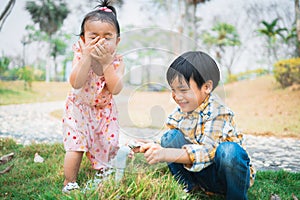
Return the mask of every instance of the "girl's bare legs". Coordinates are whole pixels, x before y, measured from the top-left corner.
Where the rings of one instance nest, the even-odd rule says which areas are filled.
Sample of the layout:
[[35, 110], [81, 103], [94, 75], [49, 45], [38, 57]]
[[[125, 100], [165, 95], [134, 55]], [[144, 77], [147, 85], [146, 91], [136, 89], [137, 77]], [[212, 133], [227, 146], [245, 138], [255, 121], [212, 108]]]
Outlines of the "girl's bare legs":
[[68, 184], [70, 182], [76, 182], [77, 177], [82, 159], [83, 155], [84, 152], [66, 152], [64, 162], [64, 173], [65, 175], [64, 186]]

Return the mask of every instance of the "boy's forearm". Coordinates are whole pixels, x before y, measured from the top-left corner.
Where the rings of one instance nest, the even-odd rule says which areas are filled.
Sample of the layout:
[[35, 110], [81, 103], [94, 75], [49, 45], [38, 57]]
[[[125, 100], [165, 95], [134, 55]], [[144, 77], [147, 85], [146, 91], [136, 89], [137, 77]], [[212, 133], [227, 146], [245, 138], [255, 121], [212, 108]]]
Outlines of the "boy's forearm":
[[162, 150], [163, 156], [163, 160], [161, 161], [168, 162], [172, 162], [184, 164], [192, 164], [191, 160], [190, 159], [189, 155], [185, 149], [166, 148], [163, 148]]

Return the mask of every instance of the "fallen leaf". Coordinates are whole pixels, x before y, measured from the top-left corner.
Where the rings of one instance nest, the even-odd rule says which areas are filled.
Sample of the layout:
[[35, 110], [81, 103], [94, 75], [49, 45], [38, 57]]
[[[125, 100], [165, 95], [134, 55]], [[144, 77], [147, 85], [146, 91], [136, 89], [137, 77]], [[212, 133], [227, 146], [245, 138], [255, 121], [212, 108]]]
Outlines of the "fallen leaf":
[[44, 158], [42, 157], [37, 153], [35, 153], [34, 160], [35, 163], [40, 163], [44, 162]]
[[0, 175], [7, 173], [12, 169], [14, 165], [12, 165], [10, 166], [5, 169], [1, 171], [0, 170]]
[[293, 200], [298, 200], [298, 199], [292, 192], [292, 196]]
[[271, 194], [270, 196], [270, 200], [281, 200], [279, 196], [276, 194]]
[[0, 164], [4, 164], [11, 160], [14, 156], [14, 153], [10, 153], [8, 154], [7, 154], [1, 157], [0, 160]]

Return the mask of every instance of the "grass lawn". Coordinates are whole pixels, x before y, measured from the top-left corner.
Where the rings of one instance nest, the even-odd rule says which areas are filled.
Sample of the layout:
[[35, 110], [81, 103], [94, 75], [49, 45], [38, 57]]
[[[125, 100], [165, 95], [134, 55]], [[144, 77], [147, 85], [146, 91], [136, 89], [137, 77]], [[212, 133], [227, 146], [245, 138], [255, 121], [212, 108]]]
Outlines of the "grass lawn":
[[29, 103], [39, 102], [54, 101], [61, 101], [65, 99], [67, 93], [70, 89], [69, 84], [64, 82], [48, 82], [50, 83], [42, 82], [33, 82], [31, 90], [24, 90], [24, 81], [0, 81], [0, 105], [16, 104]]
[[[97, 190], [90, 190], [84, 193], [80, 192], [76, 192], [69, 195], [65, 195], [61, 192], [63, 180], [63, 166], [64, 150], [62, 144], [35, 144], [28, 146], [17, 145], [12, 139], [0, 139], [0, 146], [1, 154], [15, 152], [15, 157], [12, 161], [0, 166], [0, 171], [11, 164], [15, 165], [10, 172], [0, 176], [0, 199], [77, 199], [176, 199], [208, 199], [208, 196], [202, 192], [194, 194], [186, 194], [181, 186], [177, 184], [171, 176], [166, 166], [161, 164], [152, 166], [147, 165], [141, 154], [137, 155], [132, 159], [128, 159], [128, 164], [123, 179], [119, 183], [114, 180], [113, 176], [103, 182], [103, 186]], [[267, 171], [265, 172], [258, 172], [255, 184], [249, 189], [248, 194], [249, 200], [262, 200], [269, 199], [271, 194], [276, 194], [280, 196], [282, 200], [293, 199], [292, 194], [300, 199], [300, 173], [292, 173], [281, 171], [273, 172]], [[86, 158], [84, 157], [78, 179], [79, 184], [83, 188], [88, 180], [92, 178], [95, 172], [92, 170], [90, 165]], [[45, 159], [43, 163], [34, 163], [33, 160], [36, 151]], [[210, 199], [217, 200], [224, 199], [222, 196], [210, 196]]]

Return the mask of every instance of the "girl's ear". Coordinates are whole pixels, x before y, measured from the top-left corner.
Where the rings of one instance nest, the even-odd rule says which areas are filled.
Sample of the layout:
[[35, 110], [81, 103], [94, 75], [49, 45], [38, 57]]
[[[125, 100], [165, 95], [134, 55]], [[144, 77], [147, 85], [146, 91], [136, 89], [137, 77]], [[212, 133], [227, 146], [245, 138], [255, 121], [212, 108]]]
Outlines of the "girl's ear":
[[117, 46], [120, 41], [120, 37], [117, 37], [117, 38], [116, 44]]
[[213, 81], [212, 80], [208, 80], [204, 85], [205, 88], [205, 92], [208, 94], [210, 94], [213, 88]]

